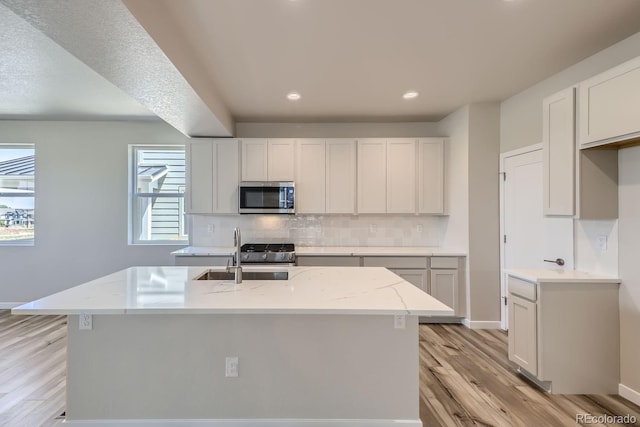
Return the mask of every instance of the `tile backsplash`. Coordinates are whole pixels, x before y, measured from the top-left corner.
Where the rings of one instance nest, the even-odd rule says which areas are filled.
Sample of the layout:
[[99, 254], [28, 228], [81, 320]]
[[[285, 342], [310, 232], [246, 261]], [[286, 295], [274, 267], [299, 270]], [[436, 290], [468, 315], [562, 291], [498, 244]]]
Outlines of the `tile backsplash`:
[[397, 215], [278, 215], [232, 215], [226, 216], [190, 215], [190, 242], [191, 246], [233, 246], [232, 229], [238, 225], [241, 229], [243, 242], [267, 243], [272, 242], [291, 242], [299, 246], [441, 246], [448, 221], [448, 217]]

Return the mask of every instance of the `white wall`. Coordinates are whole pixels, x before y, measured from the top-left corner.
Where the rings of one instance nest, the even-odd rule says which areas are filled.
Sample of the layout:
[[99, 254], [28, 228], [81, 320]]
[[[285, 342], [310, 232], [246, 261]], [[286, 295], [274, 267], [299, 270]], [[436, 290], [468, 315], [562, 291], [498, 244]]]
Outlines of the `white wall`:
[[132, 265], [173, 265], [171, 251], [178, 248], [171, 246], [129, 246], [127, 233], [128, 193], [128, 144], [164, 144], [179, 145], [185, 143], [185, 137], [170, 126], [158, 121], [134, 122], [62, 122], [0, 121], [0, 143], [35, 143], [36, 150], [36, 233], [34, 246], [0, 246], [0, 307], [19, 302], [26, 302], [73, 286]]
[[438, 127], [441, 133], [449, 136], [448, 156], [446, 176], [448, 185], [447, 202], [450, 215], [447, 219], [447, 227], [442, 243], [443, 247], [456, 246], [466, 248], [468, 254], [463, 291], [466, 295], [466, 317], [472, 322], [494, 322], [496, 327], [500, 317], [499, 244], [499, 196], [498, 187], [499, 157], [499, 105], [494, 103], [470, 105], [463, 107], [441, 121]]
[[621, 384], [637, 392], [635, 403], [640, 403], [640, 343], [638, 330], [640, 326], [640, 264], [638, 256], [640, 250], [640, 147], [619, 150], [619, 275], [622, 280], [619, 297], [620, 307], [621, 373]]
[[469, 290], [470, 310], [467, 317], [472, 321], [489, 321], [500, 322], [500, 275], [499, 178], [499, 151], [500, 143], [499, 139], [500, 113], [499, 104], [495, 103], [470, 105], [469, 126], [469, 189], [468, 193], [469, 205], [469, 264], [468, 269], [470, 273]]
[[440, 136], [438, 124], [430, 122], [400, 122], [380, 123], [359, 122], [355, 123], [236, 123], [236, 137], [241, 138], [259, 137], [284, 138], [348, 138], [371, 137], [415, 137]]

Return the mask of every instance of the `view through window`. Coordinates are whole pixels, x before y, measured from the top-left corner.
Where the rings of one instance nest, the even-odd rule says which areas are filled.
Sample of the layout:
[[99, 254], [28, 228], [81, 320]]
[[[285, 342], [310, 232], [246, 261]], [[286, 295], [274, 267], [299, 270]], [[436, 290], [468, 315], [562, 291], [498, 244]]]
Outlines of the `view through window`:
[[131, 217], [132, 243], [184, 243], [188, 238], [186, 227], [184, 210], [185, 172], [185, 147], [165, 147], [133, 146], [132, 151], [132, 158], [131, 173], [133, 187], [131, 205]]
[[35, 225], [35, 149], [33, 145], [0, 145], [0, 244], [34, 244]]

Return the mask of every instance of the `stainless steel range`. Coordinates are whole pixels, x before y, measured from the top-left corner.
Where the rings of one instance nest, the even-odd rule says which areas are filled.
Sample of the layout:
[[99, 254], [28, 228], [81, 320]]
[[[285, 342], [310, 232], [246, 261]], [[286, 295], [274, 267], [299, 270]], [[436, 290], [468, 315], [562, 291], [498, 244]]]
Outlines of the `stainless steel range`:
[[267, 264], [276, 265], [295, 265], [295, 248], [294, 244], [290, 243], [264, 244], [256, 244], [248, 243], [241, 246], [240, 256], [242, 264], [259, 264], [263, 265]]

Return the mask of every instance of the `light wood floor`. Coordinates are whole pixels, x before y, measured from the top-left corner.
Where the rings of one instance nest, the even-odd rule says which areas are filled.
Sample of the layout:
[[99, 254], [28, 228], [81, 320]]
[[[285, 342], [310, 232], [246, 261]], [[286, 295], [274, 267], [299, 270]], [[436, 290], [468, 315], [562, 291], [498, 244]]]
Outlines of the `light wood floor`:
[[[420, 325], [420, 415], [425, 427], [438, 426], [578, 426], [574, 416], [580, 413], [621, 415], [632, 414], [640, 420], [640, 407], [616, 396], [550, 395], [537, 390], [517, 374], [514, 366], [507, 360], [507, 335], [500, 331], [473, 331], [459, 325]], [[15, 316], [4, 310], [0, 310], [0, 427], [63, 427], [61, 421], [54, 418], [64, 410], [64, 399], [66, 348], [66, 316]]]

